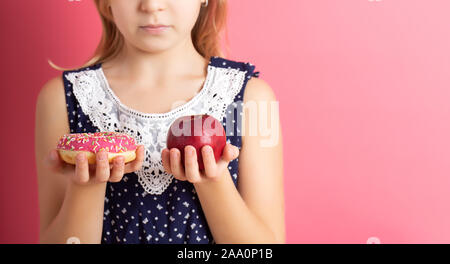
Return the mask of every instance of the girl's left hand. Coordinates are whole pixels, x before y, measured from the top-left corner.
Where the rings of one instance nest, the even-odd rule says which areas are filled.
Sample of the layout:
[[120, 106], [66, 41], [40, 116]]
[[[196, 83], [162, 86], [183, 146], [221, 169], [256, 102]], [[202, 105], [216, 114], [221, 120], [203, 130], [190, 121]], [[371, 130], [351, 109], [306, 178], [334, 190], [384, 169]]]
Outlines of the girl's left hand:
[[162, 163], [167, 173], [173, 174], [175, 178], [181, 181], [188, 181], [192, 183], [202, 183], [220, 180], [228, 168], [228, 164], [239, 156], [239, 148], [229, 143], [227, 143], [224, 149], [221, 158], [216, 163], [212, 148], [208, 145], [203, 146], [201, 150], [205, 169], [202, 171], [199, 170], [199, 166], [197, 160], [197, 155], [195, 147], [189, 145], [184, 148], [185, 156], [185, 161], [184, 168], [181, 162], [180, 150], [176, 148], [168, 149], [166, 148], [162, 150]]

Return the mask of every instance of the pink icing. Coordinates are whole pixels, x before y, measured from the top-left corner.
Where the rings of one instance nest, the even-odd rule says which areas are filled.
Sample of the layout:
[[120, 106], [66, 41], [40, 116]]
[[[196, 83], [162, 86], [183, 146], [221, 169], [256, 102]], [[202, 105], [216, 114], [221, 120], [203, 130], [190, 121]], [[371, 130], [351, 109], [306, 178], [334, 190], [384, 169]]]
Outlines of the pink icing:
[[123, 133], [113, 132], [98, 132], [94, 133], [77, 133], [67, 134], [62, 136], [56, 148], [59, 149], [81, 151], [87, 151], [96, 153], [102, 150], [112, 153], [120, 153], [128, 151], [135, 150], [137, 147], [135, 143], [135, 139]]

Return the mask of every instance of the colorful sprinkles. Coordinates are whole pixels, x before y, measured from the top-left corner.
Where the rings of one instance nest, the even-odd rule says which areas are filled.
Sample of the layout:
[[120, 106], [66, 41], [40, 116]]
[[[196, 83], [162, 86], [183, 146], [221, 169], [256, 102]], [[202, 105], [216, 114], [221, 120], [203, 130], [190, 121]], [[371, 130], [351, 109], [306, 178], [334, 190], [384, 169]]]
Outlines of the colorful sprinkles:
[[96, 153], [102, 150], [112, 153], [121, 153], [137, 149], [136, 143], [134, 138], [126, 134], [117, 132], [97, 132], [95, 133], [77, 133], [67, 134], [61, 137], [57, 146], [57, 149], [72, 150], [79, 150], [88, 151]]

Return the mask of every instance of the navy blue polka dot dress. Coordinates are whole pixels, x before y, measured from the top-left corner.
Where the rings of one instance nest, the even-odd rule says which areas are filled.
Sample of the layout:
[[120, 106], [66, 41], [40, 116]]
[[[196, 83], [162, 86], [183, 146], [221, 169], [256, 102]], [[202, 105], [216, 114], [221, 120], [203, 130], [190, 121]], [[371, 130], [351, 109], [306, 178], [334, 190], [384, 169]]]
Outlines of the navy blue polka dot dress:
[[[123, 105], [110, 88], [103, 74], [101, 63], [71, 71], [63, 71], [66, 103], [71, 133], [91, 133], [105, 130], [128, 133], [138, 138], [137, 143], [145, 145], [148, 164], [141, 171], [125, 174], [121, 182], [115, 183], [107, 182], [101, 243], [175, 243], [179, 244], [196, 243], [215, 243], [209, 228], [193, 184], [187, 181], [179, 181], [167, 174], [161, 166], [160, 157], [160, 150], [166, 147], [165, 137], [169, 123], [179, 116], [194, 114], [211, 114], [223, 122], [227, 136], [227, 142], [241, 148], [241, 137], [242, 105], [245, 87], [250, 77], [259, 77], [259, 72], [254, 72], [255, 66], [250, 63], [239, 62], [217, 57], [211, 57], [208, 66], [207, 80], [199, 94], [185, 104], [165, 114], [151, 114], [141, 113]], [[237, 185], [239, 158], [229, 163], [228, 169], [236, 187]]]

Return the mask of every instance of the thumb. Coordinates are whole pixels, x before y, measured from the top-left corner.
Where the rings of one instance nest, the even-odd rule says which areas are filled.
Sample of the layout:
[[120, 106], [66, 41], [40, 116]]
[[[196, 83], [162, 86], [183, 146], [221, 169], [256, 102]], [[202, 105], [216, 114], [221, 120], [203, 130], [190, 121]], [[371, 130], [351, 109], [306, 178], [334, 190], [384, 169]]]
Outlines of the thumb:
[[227, 144], [224, 151], [224, 157], [223, 157], [225, 161], [229, 162], [235, 159], [239, 156], [239, 148], [229, 143], [227, 143]]
[[48, 154], [46, 160], [47, 165], [50, 167], [56, 167], [58, 165], [59, 161], [59, 159], [58, 154], [56, 149], [52, 149]]

